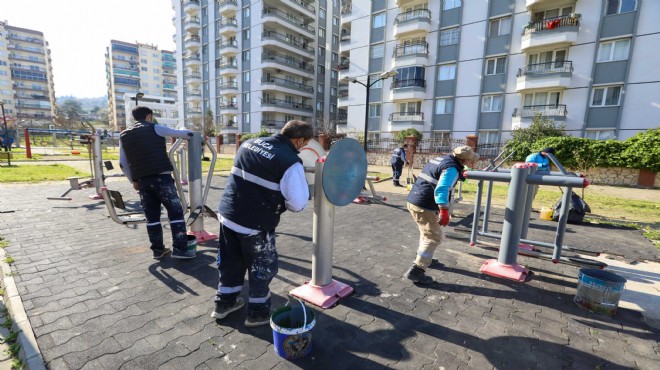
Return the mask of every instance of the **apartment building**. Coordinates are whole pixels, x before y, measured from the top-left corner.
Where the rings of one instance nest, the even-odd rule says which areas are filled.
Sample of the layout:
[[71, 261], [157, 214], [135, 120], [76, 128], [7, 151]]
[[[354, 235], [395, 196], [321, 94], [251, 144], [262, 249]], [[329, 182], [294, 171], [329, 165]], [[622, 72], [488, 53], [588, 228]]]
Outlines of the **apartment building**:
[[337, 112], [337, 86], [340, 36], [339, 1], [268, 0], [262, 1], [234, 0], [171, 0], [175, 13], [176, 38], [179, 62], [178, 81], [184, 88], [179, 91], [179, 99], [182, 103], [180, 115], [187, 127], [194, 125], [211, 112], [218, 132], [224, 136], [226, 142], [232, 142], [238, 133], [253, 133], [265, 128], [274, 132], [291, 119], [304, 120], [319, 127], [329, 125]]
[[[108, 110], [110, 126], [117, 131], [121, 131], [132, 124], [131, 107], [127, 107], [126, 101], [135, 101], [138, 93], [148, 96], [153, 102], [160, 101], [176, 101], [177, 97], [176, 60], [173, 51], [160, 50], [156, 45], [141, 43], [130, 43], [111, 39], [110, 46], [106, 48], [106, 71], [108, 102]], [[178, 112], [173, 111], [170, 116], [161, 118], [176, 121], [178, 117]], [[178, 127], [177, 123], [172, 125]]]
[[[660, 127], [660, 68], [651, 67], [660, 54], [660, 23], [654, 20], [660, 13], [660, 1], [647, 0], [376, 0], [343, 0], [341, 13], [340, 78], [337, 120], [339, 131], [363, 133], [366, 122], [369, 137], [389, 137], [402, 129], [415, 128], [427, 138], [442, 139], [477, 134], [480, 143], [498, 142], [511, 136], [511, 130], [530, 125], [535, 114], [564, 125], [571, 135], [599, 139], [626, 139], [640, 131]], [[366, 83], [368, 76], [370, 84], [368, 109], [366, 88], [355, 81]], [[396, 77], [386, 77], [389, 71], [396, 71]]]
[[56, 114], [54, 85], [49, 46], [42, 32], [34, 30], [11, 26], [6, 22], [0, 22], [0, 99], [3, 103], [8, 127], [12, 127], [20, 125], [31, 126], [47, 125], [52, 122], [52, 117]]

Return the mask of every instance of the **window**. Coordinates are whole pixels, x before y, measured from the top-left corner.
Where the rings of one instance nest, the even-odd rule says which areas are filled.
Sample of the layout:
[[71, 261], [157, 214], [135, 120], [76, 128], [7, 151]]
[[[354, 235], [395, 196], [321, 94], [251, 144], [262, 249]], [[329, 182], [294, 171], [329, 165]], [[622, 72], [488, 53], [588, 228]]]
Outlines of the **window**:
[[479, 136], [479, 144], [496, 144], [500, 143], [499, 134], [497, 131], [480, 131], [478, 132]]
[[457, 27], [441, 31], [441, 36], [440, 45], [443, 46], [453, 45], [458, 43], [459, 32], [459, 28]]
[[243, 92], [243, 102], [245, 103], [249, 103], [250, 101], [250, 94], [249, 92], [245, 92], [244, 94]]
[[324, 102], [322, 101], [317, 101], [316, 107], [317, 109], [317, 111], [323, 111], [324, 109]]
[[371, 47], [370, 54], [370, 58], [372, 59], [383, 58], [384, 56], [384, 44], [378, 44], [376, 45], [372, 45]]
[[326, 10], [322, 8], [320, 8], [319, 11], [319, 16], [321, 19], [325, 19], [326, 17]]
[[443, 65], [439, 66], [438, 71], [438, 80], [440, 81], [449, 80], [453, 80], [455, 79], [456, 71], [456, 64], [445, 64], [447, 65]]
[[599, 48], [597, 62], [604, 62], [624, 60], [628, 59], [628, 56], [630, 44], [630, 39], [625, 39], [621, 40], [617, 40], [605, 42], [601, 42]]
[[325, 68], [323, 64], [319, 64], [318, 67], [319, 76], [320, 75], [325, 75]]
[[502, 95], [487, 95], [482, 98], [482, 105], [481, 112], [500, 112], [502, 108]]
[[597, 87], [593, 89], [592, 103], [591, 106], [615, 106], [619, 105], [620, 101], [621, 86], [608, 86], [606, 87]]
[[456, 8], [461, 7], [461, 0], [443, 0], [443, 10], [447, 10]]
[[636, 10], [637, 2], [636, 0], [609, 0], [608, 2], [606, 15], [618, 14], [635, 11]]
[[331, 55], [331, 61], [333, 64], [337, 62], [338, 60], [338, 54], [334, 52]]
[[436, 115], [445, 114], [449, 114], [453, 113], [453, 99], [449, 99], [443, 98], [441, 99], [437, 99], [436, 102], [436, 106], [435, 113]]
[[381, 104], [370, 104], [369, 107], [369, 118], [373, 118], [380, 117], [381, 115]]
[[381, 88], [382, 88], [383, 80], [376, 81], [381, 77], [377, 74], [372, 74], [371, 76], [370, 74], [371, 87], [372, 89]]
[[451, 133], [447, 131], [434, 131], [432, 134], [432, 145], [435, 150], [447, 152], [451, 151]]
[[385, 12], [372, 16], [372, 28], [375, 29], [385, 27], [386, 19], [386, 14]]
[[250, 113], [243, 113], [243, 123], [250, 123]]
[[408, 102], [400, 103], [399, 106], [399, 113], [421, 113], [421, 101], [416, 101], [418, 102]]
[[330, 113], [336, 113], [337, 107], [336, 105], [332, 104], [330, 106]]
[[[338, 78], [338, 71], [336, 70], [331, 70], [331, 79], [333, 80]], [[323, 74], [325, 74], [325, 70], [323, 68]]]
[[587, 138], [597, 140], [611, 140], [616, 139], [616, 136], [614, 130], [588, 130], [586, 131], [585, 132], [585, 138]]
[[330, 95], [332, 96], [336, 96], [337, 94], [337, 88], [335, 87], [331, 87], [330, 91]]
[[249, 40], [250, 38], [250, 29], [244, 29], [243, 32], [243, 40]]
[[250, 73], [248, 70], [247, 72], [243, 72], [243, 82], [249, 82], [250, 80]]
[[339, 36], [334, 34], [333, 33], [332, 40], [332, 44], [333, 46], [337, 46], [339, 43]]
[[250, 17], [250, 9], [251, 8], [247, 7], [243, 9], [243, 17], [245, 18]]
[[153, 71], [155, 73], [160, 73], [160, 70], [158, 68], [154, 68]]
[[319, 47], [318, 49], [318, 53], [319, 57], [324, 57], [325, 55], [325, 48], [323, 47]]
[[318, 34], [319, 38], [325, 38], [325, 29], [319, 27], [318, 30]]
[[323, 93], [324, 91], [324, 83], [320, 82], [318, 82], [317, 87], [317, 92], [319, 93]]
[[505, 74], [506, 57], [498, 57], [496, 58], [490, 58], [486, 60], [486, 75]]
[[339, 26], [339, 18], [337, 17], [333, 17], [333, 26], [337, 26], [335, 27]]
[[511, 17], [505, 17], [497, 19], [490, 21], [489, 32], [489, 37], [496, 37], [510, 34], [510, 27]]

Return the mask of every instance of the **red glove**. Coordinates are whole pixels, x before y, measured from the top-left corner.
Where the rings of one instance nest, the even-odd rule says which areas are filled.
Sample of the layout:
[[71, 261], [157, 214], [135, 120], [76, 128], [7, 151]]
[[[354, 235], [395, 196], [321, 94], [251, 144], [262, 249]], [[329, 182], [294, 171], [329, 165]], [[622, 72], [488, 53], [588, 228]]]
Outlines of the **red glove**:
[[447, 226], [450, 220], [449, 209], [440, 209], [440, 211], [438, 223], [442, 226]]

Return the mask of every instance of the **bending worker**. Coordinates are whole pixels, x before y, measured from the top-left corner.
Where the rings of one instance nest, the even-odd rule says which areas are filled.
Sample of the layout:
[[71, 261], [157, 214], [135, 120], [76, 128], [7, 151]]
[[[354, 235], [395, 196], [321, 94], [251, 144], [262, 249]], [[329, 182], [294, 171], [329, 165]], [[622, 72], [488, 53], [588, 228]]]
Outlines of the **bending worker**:
[[400, 177], [402, 173], [403, 166], [404, 162], [407, 166], [409, 163], [406, 157], [406, 152], [407, 144], [404, 144], [403, 146], [394, 150], [390, 161], [393, 173], [393, 181], [395, 187], [400, 187], [404, 186], [400, 184]]
[[447, 226], [450, 220], [449, 205], [452, 189], [459, 180], [465, 180], [463, 172], [467, 164], [472, 161], [476, 161], [479, 157], [470, 146], [461, 146], [453, 150], [451, 154], [430, 160], [425, 166], [415, 182], [407, 199], [407, 207], [420, 232], [419, 244], [416, 257], [413, 264], [405, 275], [407, 279], [420, 284], [431, 284], [434, 280], [425, 274], [426, 269], [434, 262], [433, 255], [437, 247], [441, 244], [444, 237], [442, 226]]

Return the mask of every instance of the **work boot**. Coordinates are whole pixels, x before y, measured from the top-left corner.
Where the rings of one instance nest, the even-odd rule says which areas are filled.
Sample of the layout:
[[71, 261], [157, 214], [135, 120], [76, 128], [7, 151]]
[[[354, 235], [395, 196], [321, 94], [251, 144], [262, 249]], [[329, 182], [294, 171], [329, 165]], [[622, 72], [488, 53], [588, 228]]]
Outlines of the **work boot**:
[[217, 319], [223, 319], [227, 317], [231, 313], [236, 311], [240, 309], [244, 306], [244, 301], [242, 298], [238, 297], [235, 301], [231, 302], [225, 302], [215, 301], [215, 309], [211, 316], [212, 318]]
[[426, 275], [424, 269], [414, 264], [406, 273], [405, 277], [415, 283], [424, 284], [429, 284], [433, 282], [433, 278]]

